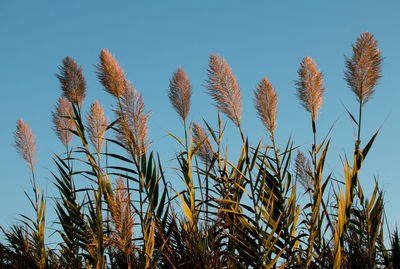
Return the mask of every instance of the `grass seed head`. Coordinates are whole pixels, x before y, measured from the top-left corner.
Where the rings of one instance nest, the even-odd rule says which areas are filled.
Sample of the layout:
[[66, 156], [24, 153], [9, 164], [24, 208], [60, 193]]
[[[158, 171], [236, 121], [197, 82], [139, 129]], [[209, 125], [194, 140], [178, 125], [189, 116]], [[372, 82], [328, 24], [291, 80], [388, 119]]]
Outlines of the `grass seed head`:
[[207, 86], [208, 92], [214, 100], [217, 108], [226, 114], [228, 118], [232, 120], [235, 125], [239, 126], [240, 124], [242, 108], [241, 95], [240, 88], [235, 76], [233, 74], [231, 69], [227, 63], [224, 58], [214, 54], [211, 54], [209, 58], [209, 64]]
[[297, 153], [295, 161], [296, 175], [296, 177], [305, 190], [312, 189], [313, 189], [313, 184], [314, 184], [313, 180], [311, 176], [312, 171], [311, 169], [311, 165], [309, 160], [302, 152], [298, 150]]
[[116, 59], [110, 54], [108, 50], [103, 49], [100, 53], [100, 63], [96, 66], [98, 71], [97, 72], [98, 77], [100, 81], [105, 88], [106, 91], [117, 98], [120, 99], [127, 88], [127, 81], [126, 76], [123, 70]]
[[36, 164], [37, 147], [35, 147], [36, 143], [36, 138], [33, 134], [27, 123], [21, 119], [18, 119], [16, 129], [14, 133], [14, 139], [15, 141], [14, 146], [23, 159], [27, 162], [29, 169], [33, 170]]
[[276, 118], [277, 112], [278, 98], [276, 93], [275, 88], [264, 76], [259, 83], [254, 93], [255, 94], [254, 101], [256, 110], [259, 117], [265, 127], [270, 133], [272, 135], [276, 127]]
[[190, 109], [190, 100], [192, 93], [192, 91], [189, 79], [186, 74], [184, 70], [179, 67], [176, 72], [174, 72], [169, 84], [169, 92], [168, 96], [173, 106], [177, 112], [182, 118], [185, 122]]
[[204, 143], [199, 147], [199, 149], [197, 152], [197, 154], [202, 161], [209, 164], [211, 163], [213, 156], [213, 150], [204, 128], [199, 124], [195, 123], [193, 123], [193, 139], [194, 143], [197, 147], [200, 143]]
[[295, 82], [298, 91], [297, 95], [301, 102], [304, 108], [312, 114], [313, 119], [316, 119], [318, 116], [318, 112], [322, 104], [323, 100], [323, 94], [325, 90], [325, 87], [323, 83], [322, 72], [316, 68], [316, 64], [313, 59], [307, 56], [301, 61], [300, 66], [298, 73], [299, 79]]
[[131, 255], [134, 244], [132, 243], [132, 239], [134, 223], [134, 218], [132, 209], [130, 205], [130, 198], [129, 194], [121, 177], [118, 177], [114, 191], [114, 196], [108, 200], [108, 206], [110, 211], [111, 219], [111, 225], [112, 233], [111, 240], [111, 245], [121, 252], [127, 255]]
[[62, 95], [59, 99], [55, 107], [55, 111], [52, 114], [52, 119], [54, 126], [53, 128], [57, 136], [67, 149], [73, 135], [71, 131], [74, 127], [74, 123], [70, 118], [73, 114], [71, 103]]
[[127, 88], [121, 97], [121, 104], [122, 110], [114, 110], [120, 119], [119, 124], [119, 130], [117, 137], [122, 144], [137, 157], [139, 157], [145, 154], [150, 145], [147, 135], [148, 128], [147, 127], [147, 122], [150, 116], [149, 112], [145, 110], [143, 99], [141, 94], [139, 95], [130, 82], [127, 82]]
[[61, 88], [65, 97], [72, 103], [79, 106], [83, 104], [86, 92], [86, 83], [82, 73], [82, 68], [78, 66], [74, 59], [71, 57], [67, 57], [63, 59], [62, 64], [59, 68], [60, 70], [60, 74], [56, 75], [59, 80], [61, 84]]
[[96, 100], [91, 106], [88, 114], [86, 114], [88, 135], [91, 142], [97, 153], [100, 154], [103, 144], [108, 123], [108, 119], [104, 115], [104, 111], [103, 109]]
[[345, 79], [349, 87], [356, 95], [358, 101], [364, 104], [369, 100], [379, 79], [382, 77], [381, 72], [381, 67], [383, 59], [381, 55], [381, 52], [378, 48], [378, 42], [371, 33], [365, 32], [358, 37], [355, 45], [352, 45], [353, 53], [352, 58], [345, 58], [346, 69], [345, 74]]

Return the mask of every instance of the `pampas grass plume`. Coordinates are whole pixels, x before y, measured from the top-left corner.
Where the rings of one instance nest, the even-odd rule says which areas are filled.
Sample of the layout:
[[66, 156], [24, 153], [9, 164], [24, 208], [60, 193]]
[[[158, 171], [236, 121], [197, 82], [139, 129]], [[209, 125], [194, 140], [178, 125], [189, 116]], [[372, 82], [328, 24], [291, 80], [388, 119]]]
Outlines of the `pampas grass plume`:
[[178, 67], [177, 71], [173, 73], [173, 75], [169, 83], [169, 91], [168, 95], [171, 102], [174, 108], [184, 121], [185, 121], [189, 112], [190, 108], [190, 100], [192, 93], [190, 82], [185, 72], [182, 68]]
[[130, 206], [130, 196], [127, 190], [121, 177], [118, 177], [114, 191], [114, 196], [110, 199], [108, 204], [111, 215], [112, 233], [111, 241], [111, 245], [123, 253], [127, 256], [132, 255], [132, 250], [134, 246], [132, 239], [133, 234], [134, 220], [133, 214], [132, 210]]
[[148, 129], [147, 126], [147, 122], [150, 116], [149, 112], [145, 110], [143, 99], [141, 94], [139, 94], [129, 81], [127, 83], [127, 88], [121, 97], [121, 106], [122, 110], [115, 110], [116, 113], [120, 120], [118, 124], [120, 132], [117, 134], [117, 138], [126, 149], [130, 151], [137, 157], [139, 157], [145, 154], [150, 144], [147, 134]]
[[60, 74], [56, 75], [59, 80], [61, 84], [61, 88], [65, 97], [72, 103], [79, 106], [83, 104], [85, 96], [86, 88], [86, 83], [82, 73], [82, 68], [78, 66], [74, 59], [71, 57], [67, 57], [63, 59], [62, 64], [59, 68], [60, 70]]
[[52, 119], [54, 126], [53, 128], [57, 136], [67, 149], [73, 135], [71, 131], [74, 126], [74, 124], [70, 117], [73, 113], [71, 105], [67, 98], [62, 95], [59, 99], [55, 107], [55, 112], [52, 112]]
[[297, 95], [301, 102], [304, 108], [312, 114], [313, 119], [316, 119], [318, 116], [318, 112], [322, 104], [323, 100], [323, 95], [325, 88], [323, 83], [322, 72], [316, 68], [316, 64], [313, 59], [307, 56], [301, 61], [300, 66], [298, 73], [299, 79], [295, 82], [298, 90]]
[[195, 123], [193, 123], [193, 139], [194, 143], [197, 147], [200, 143], [204, 143], [199, 147], [199, 149], [197, 152], [197, 154], [201, 160], [205, 163], [210, 163], [213, 157], [213, 150], [204, 128], [199, 124]]
[[265, 127], [270, 133], [272, 135], [276, 127], [276, 120], [278, 100], [275, 88], [264, 76], [259, 83], [254, 93], [255, 95], [254, 101], [256, 110], [259, 117]]
[[296, 175], [296, 177], [305, 190], [312, 189], [314, 184], [313, 180], [311, 176], [312, 171], [310, 162], [307, 158], [302, 152], [298, 150], [297, 153], [295, 161]]
[[100, 62], [97, 66], [97, 74], [100, 81], [105, 88], [106, 91], [118, 99], [120, 99], [127, 87], [127, 81], [126, 76], [123, 70], [116, 59], [114, 58], [108, 50], [103, 49], [100, 53]]
[[241, 95], [240, 88], [235, 76], [233, 74], [231, 69], [227, 63], [224, 58], [214, 54], [211, 54], [209, 58], [209, 64], [207, 86], [208, 92], [214, 100], [217, 107], [219, 109], [225, 113], [229, 119], [233, 121], [235, 125], [239, 126], [240, 124], [242, 108]]
[[355, 45], [352, 45], [353, 50], [353, 54], [351, 58], [346, 57], [345, 61], [347, 70], [345, 72], [345, 79], [350, 88], [356, 95], [358, 101], [364, 104], [369, 100], [379, 79], [382, 77], [381, 72], [381, 67], [383, 59], [381, 55], [381, 52], [378, 48], [378, 43], [370, 32], [365, 32], [358, 37]]
[[16, 129], [14, 133], [14, 139], [15, 141], [14, 146], [23, 159], [27, 162], [29, 169], [33, 170], [36, 164], [37, 147], [35, 147], [36, 143], [36, 138], [33, 134], [27, 123], [21, 119], [18, 119]]
[[100, 154], [103, 144], [108, 123], [108, 119], [104, 115], [104, 111], [103, 109], [96, 100], [91, 106], [88, 114], [86, 114], [88, 135], [91, 142], [97, 153]]

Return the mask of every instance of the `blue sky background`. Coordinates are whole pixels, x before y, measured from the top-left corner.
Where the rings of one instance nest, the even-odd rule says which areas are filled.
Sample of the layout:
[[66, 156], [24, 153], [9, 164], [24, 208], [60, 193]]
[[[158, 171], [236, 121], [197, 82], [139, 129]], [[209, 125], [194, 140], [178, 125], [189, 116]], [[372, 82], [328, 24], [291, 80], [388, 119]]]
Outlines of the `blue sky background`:
[[[373, 97], [364, 108], [362, 139], [365, 143], [380, 126], [381, 131], [365, 163], [360, 176], [366, 195], [370, 196], [376, 176], [385, 191], [386, 211], [391, 228], [400, 220], [400, 179], [396, 169], [400, 166], [400, 120], [399, 94], [400, 30], [400, 1], [186, 1], [12, 1], [0, 0], [0, 114], [2, 118], [0, 137], [0, 225], [8, 226], [17, 219], [19, 213], [31, 214], [32, 210], [23, 192], [29, 189], [29, 172], [23, 160], [18, 156], [13, 147], [13, 133], [18, 117], [28, 122], [36, 136], [39, 149], [37, 169], [40, 184], [51, 198], [55, 194], [50, 171], [54, 169], [51, 159], [52, 153], [62, 153], [63, 147], [52, 131], [51, 112], [62, 91], [55, 75], [64, 56], [72, 56], [82, 67], [87, 83], [86, 111], [93, 101], [98, 100], [109, 113], [113, 100], [103, 89], [96, 77], [95, 68], [100, 50], [106, 47], [117, 58], [137, 90], [143, 94], [146, 106], [152, 113], [149, 123], [149, 135], [153, 143], [152, 149], [159, 152], [164, 160], [170, 160], [179, 146], [167, 135], [167, 131], [182, 136], [181, 122], [169, 102], [167, 95], [168, 83], [173, 72], [180, 66], [187, 72], [193, 86], [193, 93], [190, 120], [201, 122], [202, 116], [215, 125], [216, 111], [204, 89], [209, 54], [213, 52], [224, 56], [236, 75], [241, 87], [243, 103], [243, 126], [251, 141], [256, 144], [265, 131], [256, 116], [253, 104], [253, 92], [258, 81], [265, 75], [275, 85], [279, 96], [278, 124], [276, 134], [278, 143], [283, 146], [291, 134], [304, 152], [311, 147], [312, 137], [309, 115], [301, 106], [296, 97], [294, 82], [301, 59], [306, 56], [312, 57], [324, 74], [326, 89], [324, 102], [317, 123], [320, 139], [324, 136], [334, 121], [339, 119], [334, 128], [327, 169], [334, 169], [337, 178], [342, 180], [342, 166], [340, 156], [353, 154], [354, 133], [351, 121], [345, 112], [344, 105], [356, 114], [358, 108], [354, 94], [349, 90], [344, 80], [344, 55], [351, 56], [351, 45], [362, 32], [370, 30], [375, 36], [384, 55], [383, 76]], [[225, 138], [234, 159], [236, 151], [230, 149], [239, 143], [236, 129], [229, 123]], [[49, 226], [54, 214], [52, 210], [53, 201], [48, 198]], [[173, 184], [179, 188], [178, 180], [172, 178]], [[174, 163], [166, 161], [166, 168]]]

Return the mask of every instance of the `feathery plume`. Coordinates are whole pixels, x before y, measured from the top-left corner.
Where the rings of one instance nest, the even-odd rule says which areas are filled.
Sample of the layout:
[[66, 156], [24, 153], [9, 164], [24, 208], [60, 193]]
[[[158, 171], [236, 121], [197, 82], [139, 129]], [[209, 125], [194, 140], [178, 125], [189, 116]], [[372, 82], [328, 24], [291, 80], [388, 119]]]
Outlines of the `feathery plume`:
[[100, 154], [103, 144], [108, 123], [108, 119], [104, 116], [104, 112], [103, 108], [99, 105], [97, 101], [96, 101], [91, 105], [90, 110], [86, 116], [87, 121], [87, 125], [86, 127], [88, 131], [88, 135], [91, 143], [95, 149], [98, 155]]
[[302, 152], [298, 150], [297, 153], [295, 161], [296, 171], [296, 176], [300, 183], [303, 187], [305, 190], [312, 189], [314, 184], [313, 180], [311, 176], [312, 171], [311, 170], [311, 166], [310, 162]]
[[352, 45], [353, 53], [352, 57], [350, 58], [345, 57], [345, 61], [347, 70], [345, 72], [345, 79], [350, 88], [356, 95], [358, 101], [364, 104], [368, 101], [374, 92], [374, 88], [381, 77], [381, 66], [383, 59], [381, 55], [381, 52], [378, 48], [378, 43], [370, 32], [365, 32], [358, 37], [355, 45]]
[[15, 142], [14, 146], [18, 152], [27, 163], [29, 169], [33, 170], [36, 164], [36, 160], [37, 150], [35, 147], [36, 142], [36, 138], [33, 134], [27, 123], [21, 119], [18, 119], [16, 129], [14, 133], [14, 138]]
[[121, 177], [118, 177], [116, 187], [114, 190], [114, 196], [108, 200], [108, 205], [111, 215], [112, 230], [111, 245], [117, 249], [121, 252], [127, 257], [133, 253], [132, 250], [134, 246], [132, 243], [132, 238], [134, 222], [133, 212], [130, 206], [130, 197], [127, 191], [123, 181]]
[[74, 59], [70, 57], [65, 57], [62, 62], [62, 66], [59, 67], [60, 71], [60, 75], [56, 75], [59, 80], [61, 84], [61, 88], [65, 97], [72, 103], [76, 105], [82, 105], [85, 97], [86, 83], [82, 73], [82, 68], [78, 66]]
[[260, 119], [264, 125], [270, 133], [272, 135], [276, 127], [276, 120], [278, 100], [275, 88], [264, 76], [258, 85], [255, 92], [254, 91], [255, 96], [254, 100], [257, 113]]
[[213, 150], [204, 128], [199, 124], [195, 123], [193, 123], [193, 139], [194, 143], [197, 147], [200, 143], [204, 143], [198, 148], [197, 154], [204, 163], [211, 163], [211, 162], [213, 158]]
[[189, 112], [190, 106], [190, 99], [192, 94], [190, 82], [184, 70], [178, 67], [177, 71], [173, 73], [173, 75], [169, 83], [169, 92], [168, 96], [173, 106], [177, 112], [182, 118], [185, 121]]
[[120, 99], [127, 87], [127, 81], [126, 76], [123, 70], [120, 66], [117, 60], [112, 56], [108, 50], [103, 49], [100, 53], [100, 62], [97, 66], [98, 71], [97, 72], [98, 77], [101, 82], [105, 88], [107, 92], [116, 97]]
[[322, 72], [316, 68], [316, 63], [308, 56], [302, 59], [300, 68], [298, 71], [299, 79], [295, 82], [297, 87], [298, 92], [297, 96], [301, 101], [304, 108], [312, 114], [313, 120], [318, 116], [318, 112], [322, 104], [323, 100], [323, 95], [325, 88], [323, 84]]
[[52, 119], [54, 126], [53, 128], [57, 136], [66, 148], [68, 148], [69, 143], [72, 138], [73, 134], [70, 130], [73, 130], [74, 124], [70, 117], [73, 113], [71, 103], [62, 95], [59, 99], [55, 107], [55, 112], [52, 112]]
[[117, 135], [119, 140], [126, 148], [128, 150], [136, 156], [139, 157], [146, 153], [147, 150], [150, 145], [147, 135], [147, 121], [151, 114], [145, 110], [143, 99], [141, 93], [140, 96], [129, 81], [127, 83], [127, 88], [121, 97], [121, 104], [122, 110], [114, 110], [120, 119], [119, 123], [119, 131]]
[[234, 75], [233, 74], [231, 69], [228, 65], [224, 58], [211, 53], [209, 60], [208, 80], [206, 81], [208, 85], [206, 85], [208, 92], [212, 97], [216, 103], [217, 108], [221, 110], [238, 126], [240, 125], [242, 105], [241, 100], [241, 95], [239, 86]]

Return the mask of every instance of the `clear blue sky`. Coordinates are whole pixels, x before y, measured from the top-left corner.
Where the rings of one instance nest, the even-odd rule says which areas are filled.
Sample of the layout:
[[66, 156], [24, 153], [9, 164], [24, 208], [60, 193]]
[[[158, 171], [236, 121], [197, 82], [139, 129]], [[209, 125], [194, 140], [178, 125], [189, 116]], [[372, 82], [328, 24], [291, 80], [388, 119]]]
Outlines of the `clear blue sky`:
[[[294, 84], [300, 60], [306, 56], [312, 57], [324, 74], [326, 89], [325, 99], [317, 122], [320, 138], [326, 133], [333, 121], [339, 118], [333, 133], [334, 137], [330, 148], [328, 169], [335, 169], [337, 178], [343, 177], [340, 156], [352, 154], [353, 128], [342, 104], [357, 114], [356, 98], [344, 81], [344, 55], [351, 56], [351, 45], [362, 32], [369, 31], [374, 34], [384, 55], [383, 76], [373, 97], [364, 109], [363, 142], [382, 126], [381, 131], [363, 167], [360, 179], [369, 197], [376, 175], [385, 191], [386, 208], [390, 226], [400, 221], [400, 177], [396, 170], [400, 164], [400, 120], [399, 92], [400, 64], [400, 1], [392, 1], [186, 1], [14, 1], [0, 0], [0, 114], [2, 118], [0, 137], [0, 181], [0, 225], [9, 225], [22, 213], [32, 212], [22, 190], [29, 190], [29, 171], [12, 146], [16, 120], [21, 117], [27, 121], [36, 135], [39, 149], [37, 171], [41, 186], [47, 190], [49, 197], [55, 193], [50, 172], [53, 168], [51, 157], [53, 152], [61, 153], [63, 147], [52, 132], [51, 113], [61, 91], [55, 75], [64, 56], [72, 56], [82, 66], [87, 82], [87, 94], [85, 109], [96, 99], [109, 111], [112, 100], [96, 79], [95, 68], [100, 50], [106, 47], [117, 58], [138, 91], [142, 93], [147, 107], [152, 113], [149, 125], [153, 149], [161, 154], [164, 159], [171, 159], [177, 146], [165, 133], [169, 131], [182, 136], [181, 124], [167, 97], [168, 80], [179, 65], [187, 72], [193, 86], [193, 96], [190, 120], [201, 121], [202, 116], [214, 123], [216, 112], [204, 87], [209, 53], [213, 52], [224, 56], [239, 80], [243, 98], [243, 125], [254, 144], [263, 134], [263, 128], [256, 116], [252, 99], [256, 83], [265, 75], [276, 86], [279, 97], [277, 136], [279, 144], [283, 145], [291, 133], [294, 137], [296, 145], [301, 145], [303, 150], [309, 149], [312, 141], [309, 117], [297, 100]], [[226, 142], [233, 144], [237, 136], [230, 122]], [[50, 198], [48, 211], [52, 211], [53, 203]]]

